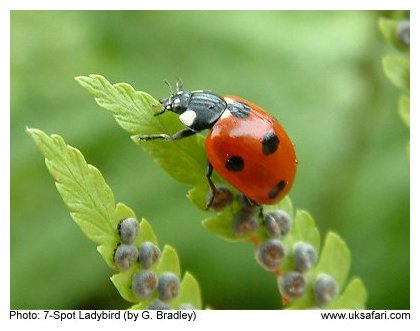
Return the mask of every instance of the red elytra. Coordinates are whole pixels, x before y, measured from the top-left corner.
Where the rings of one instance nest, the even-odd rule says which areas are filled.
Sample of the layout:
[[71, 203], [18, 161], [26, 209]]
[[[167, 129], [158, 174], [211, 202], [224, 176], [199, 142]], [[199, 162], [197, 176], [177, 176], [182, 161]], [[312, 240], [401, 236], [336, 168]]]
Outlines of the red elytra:
[[294, 147], [289, 137], [278, 121], [260, 107], [240, 97], [227, 95], [222, 98], [229, 104], [239, 102], [249, 107], [249, 114], [243, 117], [233, 116], [227, 109], [210, 129], [205, 142], [206, 151], [209, 161], [215, 170], [227, 181], [250, 199], [259, 204], [274, 204], [281, 200], [289, 191], [292, 186], [296, 171], [297, 163]]

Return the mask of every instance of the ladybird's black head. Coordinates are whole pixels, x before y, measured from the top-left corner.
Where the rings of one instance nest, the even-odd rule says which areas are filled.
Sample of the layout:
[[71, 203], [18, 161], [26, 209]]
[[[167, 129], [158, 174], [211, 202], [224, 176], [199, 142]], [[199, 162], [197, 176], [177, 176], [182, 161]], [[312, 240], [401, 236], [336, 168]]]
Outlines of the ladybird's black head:
[[159, 101], [163, 106], [165, 111], [171, 111], [178, 114], [181, 114], [187, 110], [191, 97], [191, 92], [189, 91], [178, 91], [170, 96], [169, 98], [161, 99]]

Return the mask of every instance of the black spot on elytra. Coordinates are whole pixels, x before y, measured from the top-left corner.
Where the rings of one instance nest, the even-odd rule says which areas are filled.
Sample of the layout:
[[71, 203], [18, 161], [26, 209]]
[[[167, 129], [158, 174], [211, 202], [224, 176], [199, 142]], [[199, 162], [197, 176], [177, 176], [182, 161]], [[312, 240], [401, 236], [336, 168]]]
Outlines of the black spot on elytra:
[[234, 117], [242, 119], [248, 117], [250, 112], [250, 107], [247, 105], [243, 103], [239, 102], [234, 102], [229, 104], [228, 104], [227, 108]]
[[244, 161], [242, 157], [238, 156], [231, 156], [233, 157], [229, 157], [225, 163], [225, 168], [230, 171], [234, 172], [238, 172], [244, 169]]
[[272, 131], [271, 131], [264, 135], [262, 143], [262, 150], [265, 155], [269, 155], [275, 153], [280, 143], [278, 136]]
[[276, 198], [285, 187], [286, 186], [286, 182], [283, 180], [281, 180], [281, 181], [277, 183], [269, 193], [268, 195], [269, 199], [272, 199]]

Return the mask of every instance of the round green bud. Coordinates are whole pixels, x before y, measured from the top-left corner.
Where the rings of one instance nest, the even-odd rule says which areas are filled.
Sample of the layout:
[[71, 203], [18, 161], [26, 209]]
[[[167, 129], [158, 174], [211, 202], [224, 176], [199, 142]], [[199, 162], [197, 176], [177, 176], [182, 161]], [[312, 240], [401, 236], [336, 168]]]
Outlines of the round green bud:
[[182, 310], [194, 310], [196, 309], [192, 304], [188, 303], [183, 303], [185, 304], [181, 304], [179, 308]]
[[294, 247], [293, 253], [293, 257], [295, 265], [295, 269], [303, 273], [308, 271], [316, 264], [318, 257], [317, 253], [314, 247], [307, 243], [302, 242], [298, 242]]
[[278, 284], [280, 292], [283, 297], [290, 299], [294, 299], [302, 296], [305, 290], [306, 286], [306, 280], [303, 274], [295, 271], [287, 272], [284, 276], [278, 278]]
[[281, 241], [276, 239], [270, 239], [265, 241], [258, 246], [255, 253], [255, 257], [257, 262], [265, 269], [269, 271], [274, 271], [279, 268], [283, 258], [285, 255], [285, 248]]
[[170, 306], [167, 304], [158, 299], [154, 299], [150, 304], [147, 309], [152, 310], [168, 310], [172, 309], [171, 306]]
[[248, 198], [243, 194], [240, 194], [238, 200], [240, 206], [242, 211], [248, 212], [251, 213], [256, 211], [259, 207], [258, 205]]
[[276, 211], [271, 211], [264, 214], [264, 226], [268, 236], [273, 238], [286, 235], [291, 229], [292, 220], [289, 214], [282, 210], [278, 210]]
[[118, 233], [120, 237], [122, 243], [127, 244], [127, 245], [132, 244], [135, 240], [138, 234], [139, 230], [139, 222], [134, 218], [127, 218], [119, 222], [118, 227]]
[[334, 300], [338, 293], [338, 286], [334, 278], [327, 274], [319, 274], [316, 278], [313, 285], [313, 291], [315, 298], [316, 302], [319, 307], [323, 307], [330, 303]]
[[410, 20], [403, 20], [398, 23], [396, 31], [397, 39], [403, 44], [408, 47], [410, 47]]
[[238, 235], [252, 232], [256, 230], [258, 228], [259, 224], [257, 216], [251, 213], [244, 211], [240, 211], [239, 213], [235, 215], [232, 221], [233, 228], [233, 232]]
[[217, 185], [216, 188], [216, 192], [210, 191], [207, 196], [207, 206], [211, 209], [215, 211], [221, 211], [233, 202], [233, 194], [230, 188], [227, 187], [222, 185]]
[[160, 275], [158, 285], [159, 300], [166, 301], [173, 299], [178, 295], [180, 283], [178, 277], [174, 274], [170, 272], [165, 272]]
[[138, 257], [138, 252], [137, 248], [131, 245], [121, 244], [119, 244], [116, 249], [114, 255], [114, 260], [115, 264], [119, 270], [126, 270], [130, 268], [137, 259]]
[[132, 279], [132, 291], [137, 298], [142, 299], [146, 299], [150, 297], [155, 289], [157, 288], [158, 284], [158, 279], [152, 271], [148, 270], [141, 270], [134, 275]]
[[139, 251], [138, 259], [141, 265], [146, 269], [150, 268], [153, 264], [159, 260], [161, 253], [159, 247], [155, 245], [151, 242], [148, 241], [141, 244], [138, 251]]

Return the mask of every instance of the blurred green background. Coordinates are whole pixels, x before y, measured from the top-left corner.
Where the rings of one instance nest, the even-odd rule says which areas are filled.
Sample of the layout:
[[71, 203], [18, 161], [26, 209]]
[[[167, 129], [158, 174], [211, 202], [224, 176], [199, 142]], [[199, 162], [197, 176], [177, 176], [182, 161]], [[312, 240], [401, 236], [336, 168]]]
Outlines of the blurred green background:
[[279, 307], [279, 298], [274, 277], [255, 264], [251, 245], [228, 243], [208, 233], [199, 223], [207, 214], [196, 209], [185, 196], [187, 188], [166, 175], [93, 100], [72, 78], [78, 75], [102, 74], [112, 82], [124, 81], [159, 98], [169, 95], [162, 79], [182, 78], [187, 89], [211, 89], [222, 94], [236, 94], [259, 104], [280, 120], [295, 142], [299, 163], [297, 178], [290, 195], [296, 207], [310, 211], [324, 236], [328, 230], [336, 231], [344, 238], [352, 252], [352, 275], [359, 275], [365, 282], [369, 295], [367, 307], [373, 309], [409, 309], [409, 160], [406, 150], [409, 132], [397, 115], [398, 90], [389, 83], [381, 70], [381, 56], [392, 51], [378, 31], [378, 18], [384, 13], [355, 11], [297, 12], [261, 11], [116, 11], [12, 11], [11, 20], [11, 309], [92, 309], [127, 308], [129, 304], [123, 301], [109, 280], [112, 273], [96, 251], [95, 245], [86, 238], [71, 219], [45, 167], [42, 157], [25, 131], [26, 125], [62, 135], [68, 143], [80, 149], [89, 163], [98, 167], [113, 190], [117, 200], [125, 203], [150, 221], [161, 243], [172, 244], [179, 252], [183, 270], [189, 269], [200, 282], [204, 303], [215, 309], [275, 309]]

